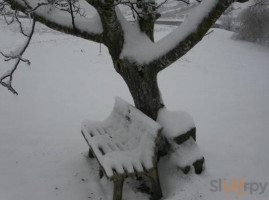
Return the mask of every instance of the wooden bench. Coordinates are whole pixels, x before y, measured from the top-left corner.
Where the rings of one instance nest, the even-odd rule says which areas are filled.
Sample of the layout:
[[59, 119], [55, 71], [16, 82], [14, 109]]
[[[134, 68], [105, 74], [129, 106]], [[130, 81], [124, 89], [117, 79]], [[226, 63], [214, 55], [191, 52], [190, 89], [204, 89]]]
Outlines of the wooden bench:
[[122, 191], [124, 179], [128, 177], [141, 177], [145, 176], [149, 178], [151, 182], [153, 195], [152, 199], [156, 200], [162, 198], [162, 193], [160, 185], [157, 164], [157, 154], [160, 138], [162, 126], [128, 103], [118, 97], [117, 96], [113, 111], [107, 119], [101, 122], [91, 121], [84, 121], [82, 125], [82, 133], [89, 146], [89, 157], [96, 158], [100, 166], [100, 178], [104, 175], [110, 180], [114, 182], [113, 200], [122, 200]]

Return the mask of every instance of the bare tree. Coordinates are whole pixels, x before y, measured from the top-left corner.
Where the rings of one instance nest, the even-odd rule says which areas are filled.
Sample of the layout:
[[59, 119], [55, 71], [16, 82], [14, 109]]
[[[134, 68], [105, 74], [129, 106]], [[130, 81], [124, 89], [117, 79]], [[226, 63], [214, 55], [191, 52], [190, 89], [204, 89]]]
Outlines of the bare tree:
[[[81, 16], [79, 4], [78, 0], [45, 0], [41, 1], [31, 0], [0, 0], [1, 15], [7, 16], [7, 11], [6, 7], [9, 6], [13, 10], [13, 14], [19, 11], [29, 15], [35, 21], [37, 21], [55, 30], [96, 42], [104, 44], [108, 49], [115, 69], [123, 78], [128, 86], [134, 100], [136, 107], [152, 118], [156, 119], [158, 110], [164, 106], [157, 83], [157, 74], [169, 66], [174, 62], [184, 55], [198, 43], [224, 11], [236, 0], [203, 0], [190, 14], [187, 20], [172, 33], [164, 38], [160, 41], [154, 43], [154, 23], [160, 15], [157, 11], [159, 4], [154, 0], [84, 0], [89, 4], [97, 11], [96, 16], [92, 19]], [[136, 25], [131, 25], [122, 15], [117, 5], [126, 5], [131, 8], [137, 20]], [[14, 93], [17, 93], [12, 86], [12, 79], [17, 66], [0, 78], [0, 83], [9, 89]], [[20, 52], [16, 55], [2, 54], [7, 60], [14, 59], [18, 59], [18, 62], [27, 61], [21, 57], [28, 45]], [[244, 2], [247, 0], [237, 0], [237, 2]], [[31, 33], [28, 38], [30, 41]]]
[[[76, 0], [0, 0], [0, 14], [5, 18], [7, 23], [17, 22], [20, 27], [20, 32], [26, 37], [26, 41], [23, 46], [16, 51], [11, 53], [0, 52], [6, 61], [15, 60], [16, 62], [12, 68], [0, 77], [0, 84], [10, 90], [13, 94], [18, 94], [12, 85], [12, 80], [20, 62], [31, 63], [23, 55], [27, 48], [33, 35], [36, 21], [42, 23], [50, 28], [67, 34], [72, 35], [103, 44], [108, 48], [115, 70], [120, 74], [125, 81], [135, 102], [135, 106], [155, 121], [159, 110], [165, 106], [158, 87], [157, 78], [158, 73], [165, 69], [184, 55], [196, 45], [200, 41], [201, 41], [211, 27], [221, 15], [235, 0], [197, 0], [200, 4], [193, 9], [186, 20], [176, 29], [171, 33], [162, 39], [156, 42], [154, 40], [154, 25], [156, 21], [160, 16], [158, 9], [166, 0], [158, 4], [153, 0], [82, 0], [94, 8], [97, 14], [92, 19], [84, 15], [83, 8], [80, 7], [80, 1]], [[128, 22], [124, 17], [118, 7], [120, 5], [124, 5], [130, 7], [133, 13], [135, 19], [134, 23]], [[32, 19], [32, 28], [26, 32], [23, 27], [18, 16], [20, 11]], [[195, 162], [198, 166], [203, 160]], [[237, 2], [244, 2], [247, 0], [237, 0]], [[186, 3], [190, 2], [187, 0], [182, 0]]]

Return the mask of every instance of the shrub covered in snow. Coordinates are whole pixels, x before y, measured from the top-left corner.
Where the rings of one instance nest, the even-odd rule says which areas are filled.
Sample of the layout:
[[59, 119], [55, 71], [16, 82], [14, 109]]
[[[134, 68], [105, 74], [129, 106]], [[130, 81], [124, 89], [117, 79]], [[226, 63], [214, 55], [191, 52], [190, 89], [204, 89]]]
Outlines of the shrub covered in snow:
[[225, 30], [232, 31], [234, 30], [234, 25], [235, 21], [233, 17], [229, 15], [225, 16], [224, 16], [220, 18], [221, 24], [221, 25]]
[[239, 39], [266, 44], [269, 44], [269, 0], [257, 0], [254, 5], [249, 7], [240, 14], [238, 18], [240, 26], [239, 25], [237, 37]]

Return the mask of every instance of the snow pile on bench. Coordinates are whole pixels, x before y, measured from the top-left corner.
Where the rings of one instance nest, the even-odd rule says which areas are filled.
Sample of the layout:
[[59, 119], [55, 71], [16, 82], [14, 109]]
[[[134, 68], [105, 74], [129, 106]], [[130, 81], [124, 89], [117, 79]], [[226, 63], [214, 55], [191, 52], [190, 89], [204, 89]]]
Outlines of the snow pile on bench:
[[175, 138], [187, 132], [191, 129], [195, 127], [194, 121], [191, 116], [187, 113], [183, 111], [169, 111], [165, 108], [162, 108], [158, 113], [158, 115], [157, 122], [161, 124], [163, 127], [162, 135], [163, 133], [166, 138]]
[[114, 173], [118, 174], [142, 172], [146, 170], [149, 170], [154, 167], [153, 160], [155, 158], [157, 137], [161, 130], [161, 126], [137, 109], [117, 96], [113, 111], [107, 119], [104, 122], [84, 121], [82, 125], [82, 132], [86, 140], [98, 161], [103, 168], [108, 178], [113, 178]]
[[157, 120], [163, 127], [162, 134], [168, 139], [171, 146], [170, 152], [169, 156], [172, 162], [177, 168], [181, 169], [183, 173], [187, 174], [190, 170], [192, 165], [193, 166], [196, 174], [200, 174], [203, 169], [204, 158], [200, 152], [200, 150], [196, 142], [195, 143], [196, 137], [196, 130], [194, 122], [190, 115], [183, 111], [169, 111], [164, 108], [159, 111]]

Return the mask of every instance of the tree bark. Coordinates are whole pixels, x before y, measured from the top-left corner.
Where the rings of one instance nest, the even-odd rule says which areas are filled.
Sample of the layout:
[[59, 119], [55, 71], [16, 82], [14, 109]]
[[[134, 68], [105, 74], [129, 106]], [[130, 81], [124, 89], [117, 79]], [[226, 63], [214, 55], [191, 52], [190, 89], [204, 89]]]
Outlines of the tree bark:
[[115, 69], [122, 77], [125, 81], [129, 89], [134, 100], [135, 106], [145, 114], [156, 121], [158, 112], [160, 108], [164, 107], [164, 106], [158, 86], [157, 79], [157, 74], [152, 70], [144, 70], [143, 66], [139, 66], [126, 60], [122, 61], [114, 62]]

